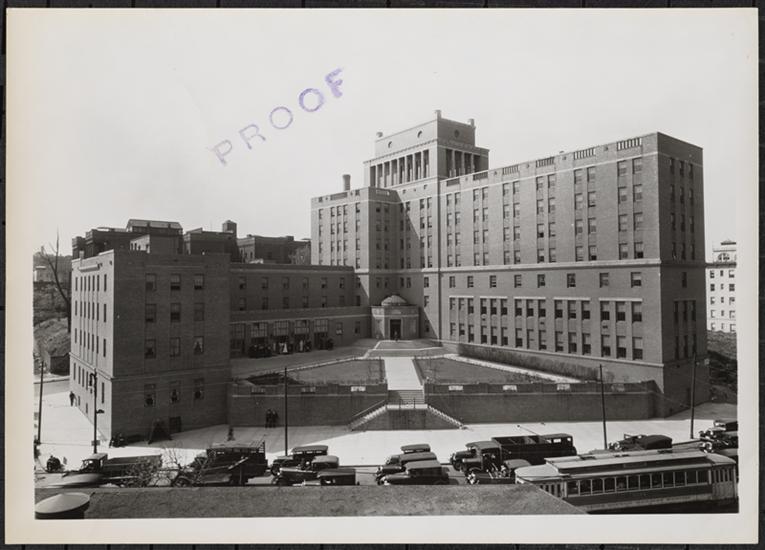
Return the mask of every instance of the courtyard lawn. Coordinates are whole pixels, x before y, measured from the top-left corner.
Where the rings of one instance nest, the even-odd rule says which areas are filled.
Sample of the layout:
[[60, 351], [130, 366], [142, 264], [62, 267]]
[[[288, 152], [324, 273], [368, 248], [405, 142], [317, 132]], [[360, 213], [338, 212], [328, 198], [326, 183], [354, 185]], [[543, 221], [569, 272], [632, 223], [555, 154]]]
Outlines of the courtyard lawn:
[[[291, 384], [309, 385], [327, 383], [374, 384], [380, 383], [385, 379], [383, 363], [379, 358], [372, 360], [351, 360], [329, 365], [288, 371], [288, 376]], [[248, 380], [256, 384], [283, 384], [283, 375], [278, 373], [248, 377]]]
[[489, 367], [479, 366], [447, 358], [416, 358], [416, 363], [423, 378], [440, 383], [476, 383], [480, 382], [493, 383], [522, 383], [549, 382], [549, 380], [532, 374], [508, 372]]

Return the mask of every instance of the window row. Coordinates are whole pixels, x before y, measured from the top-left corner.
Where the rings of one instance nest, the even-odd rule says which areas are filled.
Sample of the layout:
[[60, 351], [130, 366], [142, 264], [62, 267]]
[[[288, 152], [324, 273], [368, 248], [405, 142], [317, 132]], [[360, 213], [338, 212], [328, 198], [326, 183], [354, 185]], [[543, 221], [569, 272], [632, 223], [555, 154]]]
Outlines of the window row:
[[[177, 337], [171, 337], [169, 340], [169, 344], [168, 353], [169, 357], [179, 357], [181, 354], [181, 338]], [[152, 338], [145, 338], [144, 355], [145, 358], [157, 358], [157, 353], [156, 340]], [[200, 355], [204, 353], [204, 336], [194, 336], [191, 348], [194, 355]]]
[[[169, 287], [171, 291], [180, 291], [182, 287], [182, 281], [184, 278], [180, 273], [171, 273], [169, 279]], [[152, 273], [147, 273], [145, 276], [145, 287], [146, 291], [155, 291], [158, 289], [157, 282], [157, 275]], [[195, 290], [204, 290], [205, 278], [204, 274], [194, 274], [192, 283]]]
[[101, 338], [91, 333], [82, 330], [76, 327], [73, 331], [73, 335], [74, 343], [86, 349], [94, 352], [97, 354], [102, 353], [104, 358], [106, 356], [107, 346], [107, 342], [106, 338]]
[[[533, 285], [534, 282], [536, 288], [544, 288], [553, 276], [551, 273], [540, 273], [535, 276], [526, 273], [526, 280], [528, 283], [530, 277]], [[631, 288], [637, 288], [642, 287], [642, 272], [637, 271], [629, 272], [629, 282]], [[599, 288], [610, 287], [610, 272], [602, 272], [598, 274]], [[577, 273], [565, 273], [566, 288], [575, 288], [577, 283]], [[514, 274], [512, 277], [513, 288], [524, 288], [523, 278], [525, 274]], [[465, 288], [475, 288], [476, 280], [476, 276], [468, 274], [465, 278]], [[497, 275], [488, 275], [486, 280], [489, 288], [497, 288], [498, 280]], [[457, 288], [457, 275], [450, 275], [448, 279], [448, 288]], [[533, 286], [528, 284], [525, 287]]]
[[[155, 407], [157, 404], [157, 393], [156, 384], [144, 384], [143, 397], [144, 407]], [[184, 394], [182, 391], [182, 385], [180, 381], [174, 381], [169, 383], [168, 402], [172, 405], [180, 403]], [[205, 385], [204, 378], [198, 378], [193, 381], [191, 396], [193, 401], [198, 401], [204, 399], [205, 391]]]
[[[101, 286], [103, 286], [103, 291], [107, 292], [107, 274], [103, 274], [103, 276], [97, 274], [76, 276], [73, 277], [74, 281], [74, 292], [85, 292], [92, 291], [101, 292]], [[103, 285], [101, 285], [101, 280], [103, 280]]]

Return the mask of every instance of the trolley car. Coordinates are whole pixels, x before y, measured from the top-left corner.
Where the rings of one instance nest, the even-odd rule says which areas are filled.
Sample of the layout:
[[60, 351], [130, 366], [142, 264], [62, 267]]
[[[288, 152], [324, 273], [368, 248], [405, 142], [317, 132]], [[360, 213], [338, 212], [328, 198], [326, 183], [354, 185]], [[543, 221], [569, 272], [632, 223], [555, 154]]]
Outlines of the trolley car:
[[545, 464], [516, 469], [516, 483], [529, 483], [588, 512], [616, 512], [627, 509], [643, 508], [658, 511], [662, 508], [673, 511], [680, 508], [715, 507], [737, 503], [736, 464], [731, 458], [696, 450], [681, 452], [659, 450], [608, 454], [593, 454], [548, 459]]

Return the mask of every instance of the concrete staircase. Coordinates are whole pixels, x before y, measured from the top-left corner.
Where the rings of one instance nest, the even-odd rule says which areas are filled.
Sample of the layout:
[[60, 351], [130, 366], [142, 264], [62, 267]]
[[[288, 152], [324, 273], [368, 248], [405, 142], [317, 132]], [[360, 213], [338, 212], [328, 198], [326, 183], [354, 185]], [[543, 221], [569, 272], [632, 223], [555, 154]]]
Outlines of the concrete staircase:
[[414, 355], [422, 352], [443, 353], [442, 348], [426, 348], [416, 347], [411, 343], [401, 343], [401, 348], [391, 347], [394, 343], [387, 342], [387, 349], [371, 350], [384, 359], [388, 388], [387, 401], [362, 412], [349, 422], [349, 430], [416, 430], [465, 428], [461, 422], [426, 403], [423, 388], [412, 359]]
[[424, 391], [421, 389], [418, 390], [413, 389], [409, 390], [388, 390], [388, 403], [394, 405], [408, 406], [425, 405]]

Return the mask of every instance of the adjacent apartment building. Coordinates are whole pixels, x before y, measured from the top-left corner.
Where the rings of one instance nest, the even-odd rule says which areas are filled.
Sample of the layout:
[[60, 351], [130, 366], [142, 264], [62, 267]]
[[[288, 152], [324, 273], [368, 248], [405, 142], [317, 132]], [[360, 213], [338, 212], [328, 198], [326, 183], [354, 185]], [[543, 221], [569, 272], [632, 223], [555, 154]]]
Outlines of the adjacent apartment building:
[[227, 422], [227, 386], [231, 379], [231, 358], [251, 356], [266, 348], [277, 354], [287, 345], [292, 350], [347, 344], [369, 333], [368, 308], [355, 307], [353, 298], [356, 286], [352, 268], [342, 267], [239, 263], [235, 223], [227, 220], [220, 232], [197, 229], [186, 232], [175, 222], [130, 220], [125, 228], [100, 228], [73, 240], [70, 387], [75, 395], [75, 403], [90, 420], [98, 410], [100, 431], [107, 437], [118, 434], [147, 436], [154, 427], [169, 433]]
[[[377, 134], [374, 157], [364, 163], [364, 187], [352, 190], [346, 181], [341, 192], [312, 199], [312, 264], [352, 266], [360, 282], [357, 302], [375, 307], [389, 294], [397, 294], [420, 311], [417, 336], [435, 339], [469, 353], [539, 368], [568, 366], [577, 372], [602, 368], [612, 381], [653, 380], [665, 394], [667, 413], [689, 406], [692, 361], [697, 360], [697, 377], [706, 378], [703, 188], [702, 149], [659, 132], [490, 169], [488, 149], [476, 146], [474, 121], [465, 123], [444, 119], [438, 111], [430, 121], [390, 135]], [[372, 320], [372, 337], [390, 337], [392, 316]]]
[[713, 249], [712, 260], [706, 267], [707, 301], [707, 330], [712, 331], [736, 333], [736, 267], [737, 263], [736, 250], [736, 241], [726, 240]]

